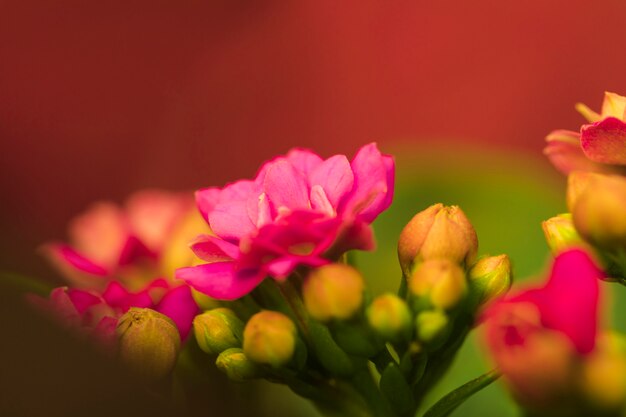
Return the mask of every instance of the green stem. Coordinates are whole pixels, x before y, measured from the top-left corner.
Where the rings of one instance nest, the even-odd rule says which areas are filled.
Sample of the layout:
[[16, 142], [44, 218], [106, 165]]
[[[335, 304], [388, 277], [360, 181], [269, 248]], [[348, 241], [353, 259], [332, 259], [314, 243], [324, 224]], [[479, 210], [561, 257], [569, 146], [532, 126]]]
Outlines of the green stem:
[[308, 314], [300, 297], [300, 296], [288, 279], [282, 283], [272, 280], [277, 286], [283, 298], [289, 306], [308, 345], [311, 346], [311, 337], [308, 322]]

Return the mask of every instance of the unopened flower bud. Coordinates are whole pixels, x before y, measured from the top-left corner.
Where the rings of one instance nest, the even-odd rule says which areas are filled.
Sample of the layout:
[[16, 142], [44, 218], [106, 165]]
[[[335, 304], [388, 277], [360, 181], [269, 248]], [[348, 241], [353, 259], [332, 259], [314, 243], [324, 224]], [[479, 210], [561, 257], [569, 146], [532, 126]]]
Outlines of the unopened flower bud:
[[344, 264], [329, 264], [313, 270], [304, 282], [302, 290], [305, 306], [312, 317], [321, 321], [336, 319], [342, 320], [352, 317], [362, 305], [364, 285], [363, 279], [360, 273], [352, 267]]
[[174, 322], [166, 316], [151, 309], [133, 307], [120, 318], [117, 328], [117, 332], [119, 339], [119, 354], [121, 359], [132, 371], [145, 380], [152, 381], [160, 380], [169, 375], [175, 366], [180, 346], [180, 337]]
[[449, 321], [447, 316], [443, 311], [437, 310], [430, 311], [425, 311], [419, 314], [416, 318], [416, 333], [418, 340], [427, 343], [436, 343], [442, 340], [446, 335], [449, 329], [448, 327]]
[[261, 311], [250, 318], [244, 329], [244, 338], [243, 349], [246, 356], [256, 363], [267, 364], [278, 367], [289, 362], [293, 356], [296, 346], [297, 331], [295, 326], [289, 317], [281, 313], [273, 311]]
[[553, 254], [557, 254], [565, 250], [577, 247], [579, 248], [587, 245], [577, 232], [573, 222], [572, 215], [569, 213], [565, 213], [551, 218], [541, 223], [547, 243]]
[[482, 305], [489, 301], [505, 294], [509, 289], [512, 283], [511, 268], [511, 264], [508, 255], [501, 255], [497, 256], [487, 257], [478, 261], [472, 268], [469, 273], [469, 281], [473, 293], [477, 295], [477, 299], [478, 305]]
[[376, 298], [367, 309], [366, 314], [369, 324], [383, 339], [392, 341], [404, 338], [410, 334], [411, 318], [411, 313], [406, 303], [396, 295], [392, 294], [385, 294]]
[[417, 261], [440, 258], [446, 258], [458, 263], [471, 264], [477, 252], [478, 244], [476, 233], [473, 227], [461, 209], [456, 206], [447, 207], [441, 204], [436, 204], [414, 216], [404, 228], [400, 236], [398, 244], [398, 255], [402, 270], [407, 277], [410, 273], [411, 266]]
[[582, 237], [591, 243], [599, 247], [609, 249], [626, 248], [626, 178], [619, 176], [598, 176], [591, 181], [589, 185], [577, 198], [572, 212], [575, 226]]
[[420, 299], [428, 298], [432, 306], [443, 309], [450, 309], [456, 306], [462, 300], [466, 293], [467, 289], [467, 285], [464, 271], [453, 261], [446, 259], [430, 259], [418, 265], [409, 280], [409, 288], [412, 294]]
[[567, 186], [566, 199], [568, 210], [572, 213], [579, 197], [589, 186], [593, 181], [599, 177], [603, 177], [603, 175], [591, 172], [583, 171], [575, 171], [569, 174]]
[[216, 361], [216, 366], [232, 380], [241, 382], [259, 377], [261, 373], [261, 371], [258, 366], [247, 357], [241, 348], [230, 348], [220, 353]]
[[244, 323], [237, 317], [233, 311], [227, 308], [217, 308], [196, 316], [193, 322], [194, 333], [199, 346], [204, 352], [211, 354], [218, 354], [225, 350], [230, 348], [241, 347], [243, 340], [243, 335]]

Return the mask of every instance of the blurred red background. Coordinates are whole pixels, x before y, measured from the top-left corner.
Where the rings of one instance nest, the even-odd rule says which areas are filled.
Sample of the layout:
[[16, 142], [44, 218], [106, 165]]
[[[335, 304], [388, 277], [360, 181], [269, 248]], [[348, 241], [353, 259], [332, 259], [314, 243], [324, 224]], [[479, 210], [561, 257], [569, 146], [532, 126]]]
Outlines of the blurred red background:
[[605, 89], [626, 93], [624, 41], [626, 37], [626, 2], [618, 0], [434, 1], [390, 2], [170, 1], [134, 0], [98, 2], [90, 1], [0, 0], [0, 190], [1, 194], [0, 241], [3, 269], [37, 274], [45, 270], [32, 249], [46, 239], [63, 238], [66, 222], [97, 198], [121, 199], [137, 188], [156, 187], [192, 189], [252, 175], [261, 161], [294, 146], [312, 147], [324, 154], [353, 152], [359, 145], [376, 139], [384, 149], [397, 142], [467, 141], [540, 155], [544, 134], [556, 127], [576, 128], [581, 121], [572, 108], [577, 100], [598, 107]]

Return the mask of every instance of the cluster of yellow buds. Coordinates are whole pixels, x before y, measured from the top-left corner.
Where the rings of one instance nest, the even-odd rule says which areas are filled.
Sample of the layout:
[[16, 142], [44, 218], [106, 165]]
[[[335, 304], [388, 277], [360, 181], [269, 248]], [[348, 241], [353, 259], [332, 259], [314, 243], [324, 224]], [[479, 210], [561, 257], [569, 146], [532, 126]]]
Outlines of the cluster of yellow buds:
[[511, 284], [511, 263], [506, 255], [477, 258], [478, 244], [475, 230], [461, 208], [437, 204], [417, 214], [406, 226], [399, 236], [398, 255], [403, 274], [398, 294], [388, 293], [373, 297], [368, 292], [364, 278], [359, 270], [342, 260], [305, 270], [282, 281], [267, 280], [242, 299], [209, 303], [210, 308], [195, 318], [193, 327], [198, 347], [215, 358], [217, 367], [237, 382], [258, 377], [284, 383], [301, 395], [312, 398], [319, 406], [330, 391], [339, 390], [341, 395], [332, 394], [333, 402], [322, 406], [344, 412], [336, 398], [343, 398], [355, 408], [357, 403], [369, 410], [380, 409], [399, 416], [413, 414], [424, 396], [437, 381], [474, 324], [476, 316], [488, 302], [504, 294]]

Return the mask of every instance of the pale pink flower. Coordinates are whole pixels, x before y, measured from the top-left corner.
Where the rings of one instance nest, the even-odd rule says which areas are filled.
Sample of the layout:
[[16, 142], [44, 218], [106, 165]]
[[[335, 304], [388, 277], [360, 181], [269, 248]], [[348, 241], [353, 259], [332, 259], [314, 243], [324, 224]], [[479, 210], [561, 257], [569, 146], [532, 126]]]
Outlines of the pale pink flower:
[[[173, 280], [173, 271], [176, 267], [188, 264], [191, 258], [185, 255], [181, 260], [170, 254], [177, 252], [176, 244], [181, 245], [181, 233], [188, 233], [189, 225], [193, 223], [193, 217], [198, 217], [190, 195], [151, 190], [134, 193], [122, 207], [110, 202], [96, 203], [85, 213], [73, 220], [69, 229], [71, 244], [51, 243], [44, 246], [44, 253], [75, 288], [68, 291], [88, 290], [98, 294], [115, 312], [112, 317], [117, 318], [131, 307], [141, 307], [152, 308], [167, 315], [175, 321], [183, 338], [188, 334], [194, 315], [199, 311], [191, 295], [190, 288]], [[207, 227], [203, 226], [195, 229], [193, 236]]]
[[179, 269], [176, 275], [197, 290], [217, 299], [236, 299], [250, 292], [267, 276], [283, 280], [299, 266], [317, 267], [336, 259], [348, 249], [371, 250], [374, 244], [370, 223], [390, 205], [393, 196], [394, 162], [390, 156], [382, 155], [373, 143], [361, 148], [351, 162], [343, 155], [335, 155], [325, 160], [309, 150], [295, 149], [264, 164], [254, 180], [242, 180], [221, 188], [208, 188], [196, 192], [197, 204], [214, 235], [199, 236], [190, 246], [196, 255], [210, 263]]
[[589, 171], [601, 173], [626, 173], [626, 98], [613, 93], [606, 92], [600, 115], [582, 104], [578, 104], [577, 109], [591, 123], [582, 125], [579, 132], [564, 130], [557, 130], [550, 133], [546, 139], [548, 143], [544, 151], [555, 167], [567, 175], [573, 171]]

